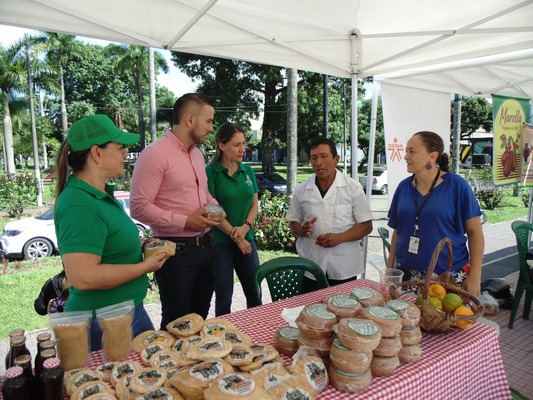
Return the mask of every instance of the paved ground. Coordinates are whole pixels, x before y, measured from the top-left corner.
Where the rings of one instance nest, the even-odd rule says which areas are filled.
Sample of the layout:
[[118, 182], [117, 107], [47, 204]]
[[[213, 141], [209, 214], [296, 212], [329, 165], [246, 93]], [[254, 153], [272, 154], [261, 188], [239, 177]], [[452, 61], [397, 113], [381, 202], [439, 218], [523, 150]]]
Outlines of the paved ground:
[[[501, 310], [497, 316], [488, 318], [498, 325], [500, 333], [500, 342], [505, 369], [511, 386], [517, 389], [533, 400], [533, 370], [530, 366], [533, 362], [533, 321], [521, 319], [523, 300], [513, 330], [508, 329], [509, 310]], [[485, 238], [485, 251], [482, 280], [492, 277], [504, 277], [514, 288], [518, 275], [516, 244], [510, 221], [496, 224], [486, 223], [483, 227]], [[368, 240], [367, 247], [367, 264], [372, 263], [380, 269], [386, 268], [382, 250], [382, 242], [377, 232], [378, 226], [386, 226], [386, 214], [388, 207], [388, 201], [387, 196], [373, 195], [371, 206], [374, 216], [374, 229]], [[236, 284], [232, 312], [246, 308], [246, 303], [240, 285]], [[160, 320], [160, 304], [151, 304], [146, 306], [155, 326], [159, 328]], [[28, 347], [32, 350], [36, 348], [35, 338], [43, 330], [27, 333], [28, 341]], [[378, 280], [379, 273], [371, 267], [367, 267], [366, 279]], [[6, 354], [8, 347], [7, 339], [2, 339], [0, 343], [0, 354]], [[264, 303], [270, 302], [268, 288], [264, 286]], [[209, 316], [214, 317], [214, 298]], [[0, 362], [0, 374], [4, 373], [4, 365]]]

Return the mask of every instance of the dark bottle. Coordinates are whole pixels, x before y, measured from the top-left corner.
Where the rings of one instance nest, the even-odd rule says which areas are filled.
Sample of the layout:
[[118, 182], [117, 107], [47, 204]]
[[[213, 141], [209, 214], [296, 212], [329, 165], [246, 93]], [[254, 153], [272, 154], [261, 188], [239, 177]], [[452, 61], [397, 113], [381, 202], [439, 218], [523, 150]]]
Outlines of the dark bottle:
[[37, 341], [37, 351], [35, 355], [34, 363], [33, 364], [36, 369], [37, 365], [41, 364], [40, 358], [40, 354], [43, 349], [42, 348], [42, 343], [43, 343], [50, 340], [51, 338], [51, 334], [47, 332], [38, 335], [36, 339]]
[[34, 400], [32, 399], [27, 380], [24, 376], [22, 367], [15, 366], [10, 368], [6, 372], [6, 378], [2, 385], [2, 395], [4, 400]]
[[61, 400], [64, 398], [63, 391], [63, 383], [64, 371], [60, 364], [60, 360], [54, 357], [44, 360], [43, 369], [38, 381], [38, 388], [39, 400]]
[[6, 357], [6, 370], [15, 365], [15, 359], [20, 356], [25, 355], [30, 355], [30, 362], [31, 360], [31, 356], [29, 351], [26, 346], [26, 337], [23, 335], [18, 335], [16, 336], [10, 337], [10, 349]]
[[35, 371], [35, 378], [36, 382], [37, 382], [43, 370], [43, 368], [44, 362], [48, 359], [57, 357], [56, 356], [56, 352], [55, 348], [49, 348], [41, 351], [40, 363], [35, 365], [34, 369]]
[[37, 389], [35, 379], [32, 373], [31, 356], [27, 354], [20, 356], [15, 359], [15, 364], [23, 369], [23, 375], [27, 381], [28, 388], [31, 394], [31, 399], [37, 399]]

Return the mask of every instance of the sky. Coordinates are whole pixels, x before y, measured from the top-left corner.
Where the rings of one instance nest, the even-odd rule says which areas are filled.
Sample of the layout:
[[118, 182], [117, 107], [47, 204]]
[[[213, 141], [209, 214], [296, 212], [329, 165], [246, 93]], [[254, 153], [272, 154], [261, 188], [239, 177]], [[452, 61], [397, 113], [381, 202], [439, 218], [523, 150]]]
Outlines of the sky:
[[[166, 50], [157, 49], [155, 50], [164, 56], [169, 67], [169, 71], [167, 74], [160, 72], [157, 78], [159, 85], [165, 86], [169, 89], [178, 97], [186, 93], [195, 91], [197, 85], [186, 75], [179, 70], [170, 60], [170, 51]], [[25, 33], [38, 35], [40, 31], [3, 25], [0, 25], [0, 42], [5, 48], [22, 37]], [[91, 39], [78, 36], [78, 39], [86, 43], [105, 46], [110, 42], [96, 39]]]

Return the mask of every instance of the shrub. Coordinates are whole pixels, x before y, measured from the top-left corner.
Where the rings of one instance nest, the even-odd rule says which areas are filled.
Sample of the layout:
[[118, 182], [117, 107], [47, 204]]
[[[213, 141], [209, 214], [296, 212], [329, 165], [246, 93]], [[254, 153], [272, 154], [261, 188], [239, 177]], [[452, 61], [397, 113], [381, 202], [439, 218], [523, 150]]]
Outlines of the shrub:
[[492, 167], [472, 171], [471, 175], [466, 178], [468, 180], [476, 196], [480, 202], [483, 208], [490, 210], [494, 209], [499, 205], [503, 198], [505, 193], [505, 188], [501, 186], [495, 186], [493, 182], [492, 171]]
[[295, 245], [296, 239], [290, 231], [289, 222], [284, 218], [290, 204], [290, 198], [287, 196], [272, 196], [270, 192], [266, 191], [260, 199], [259, 204], [259, 210], [254, 225], [256, 246], [260, 250], [280, 250], [290, 252], [295, 252]]
[[521, 198], [523, 202], [525, 207], [528, 207], [529, 205], [529, 196], [530, 190], [529, 188], [527, 189], [522, 189], [521, 192]]
[[6, 211], [10, 217], [16, 217], [22, 215], [23, 211], [31, 204], [35, 202], [37, 195], [37, 181], [33, 175], [22, 173], [24, 174], [18, 174], [4, 175], [0, 176], [0, 209]]

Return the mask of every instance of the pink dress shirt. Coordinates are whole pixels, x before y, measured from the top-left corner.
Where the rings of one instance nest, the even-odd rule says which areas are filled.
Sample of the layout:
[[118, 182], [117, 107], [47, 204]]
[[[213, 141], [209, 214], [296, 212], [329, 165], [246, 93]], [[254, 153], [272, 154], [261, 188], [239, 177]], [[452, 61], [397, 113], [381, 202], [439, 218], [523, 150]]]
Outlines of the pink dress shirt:
[[187, 151], [184, 145], [169, 129], [163, 137], [157, 140], [143, 150], [137, 159], [133, 174], [130, 193], [130, 213], [131, 217], [149, 226], [154, 236], [179, 237], [197, 236], [208, 231], [194, 231], [184, 228], [188, 215], [207, 204], [218, 204], [216, 200], [211, 196], [208, 190], [204, 156], [197, 147], [193, 146]]

